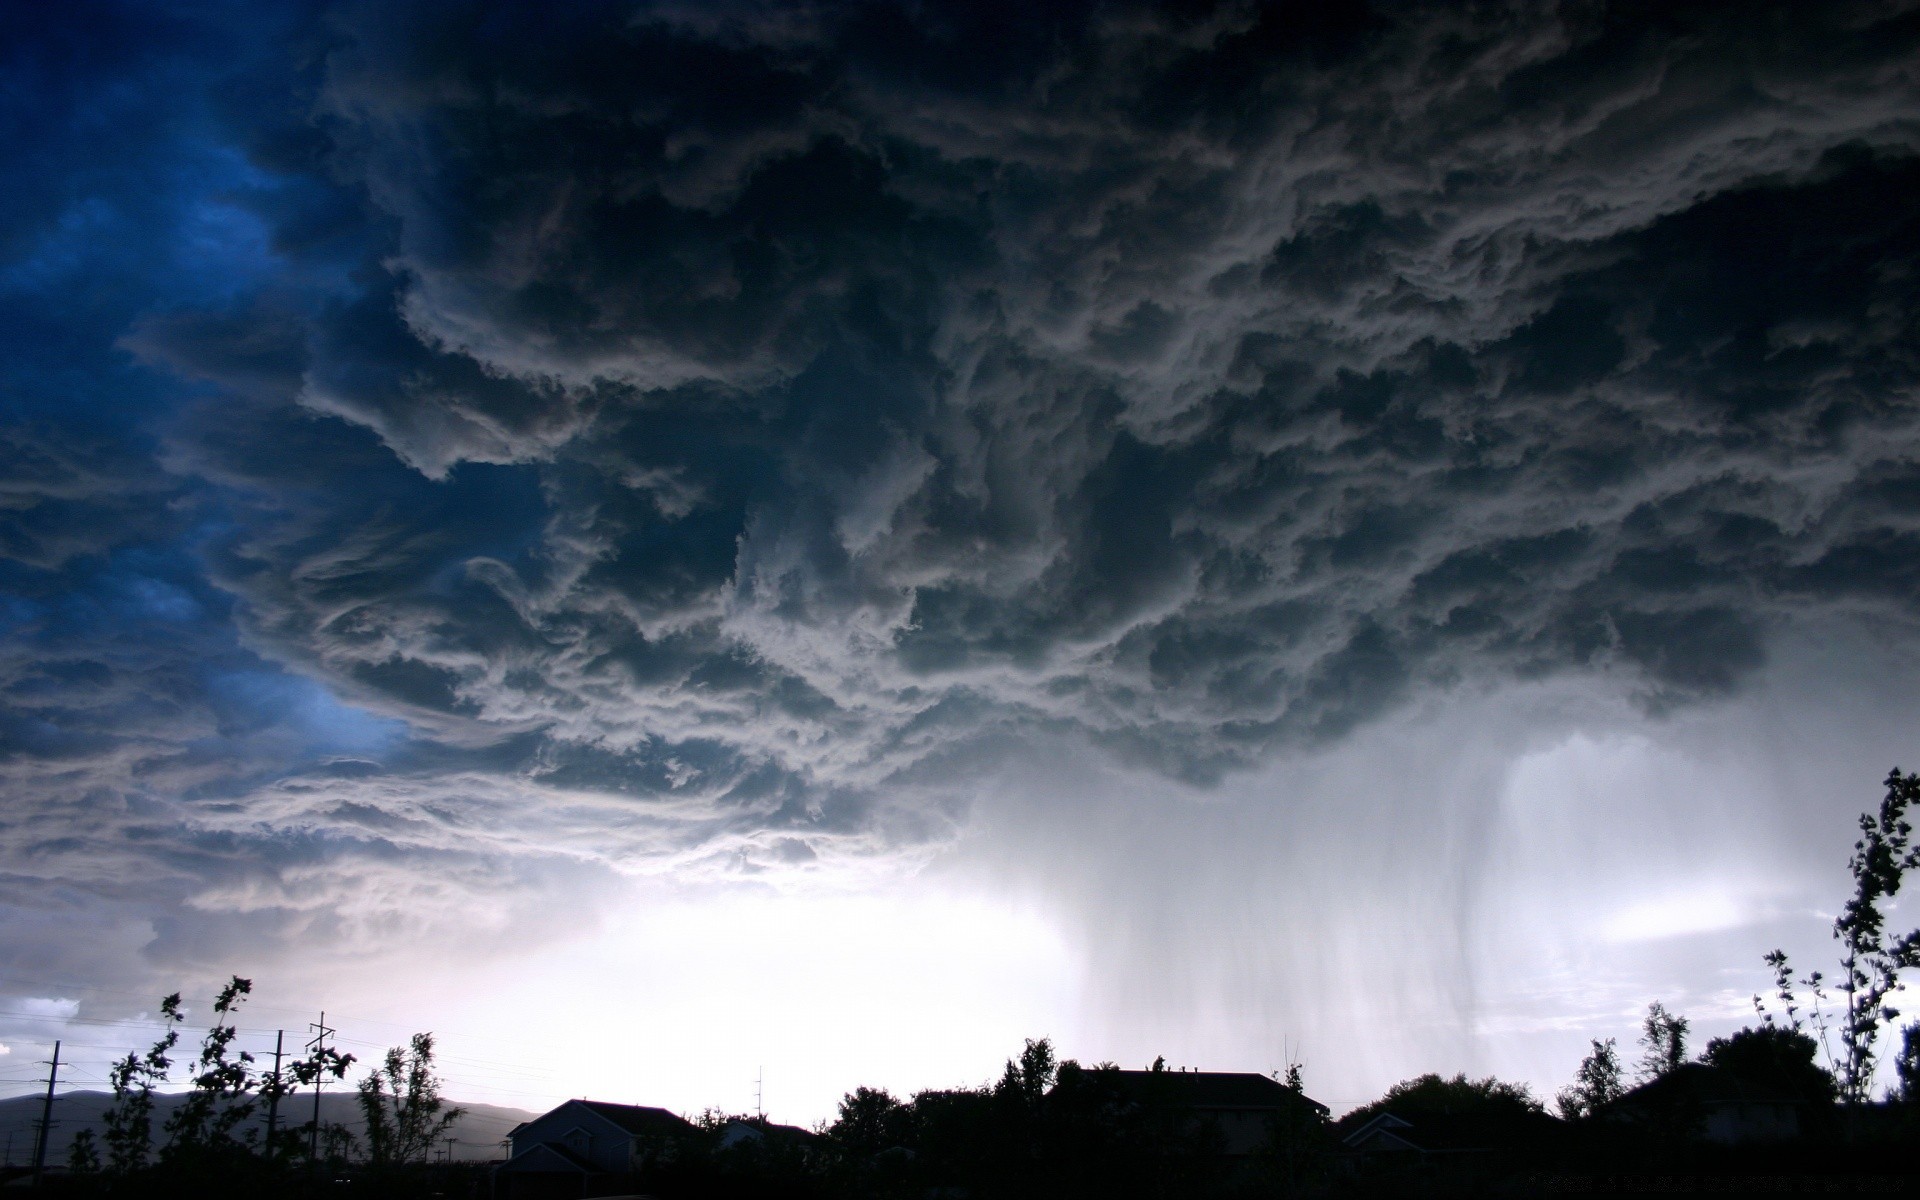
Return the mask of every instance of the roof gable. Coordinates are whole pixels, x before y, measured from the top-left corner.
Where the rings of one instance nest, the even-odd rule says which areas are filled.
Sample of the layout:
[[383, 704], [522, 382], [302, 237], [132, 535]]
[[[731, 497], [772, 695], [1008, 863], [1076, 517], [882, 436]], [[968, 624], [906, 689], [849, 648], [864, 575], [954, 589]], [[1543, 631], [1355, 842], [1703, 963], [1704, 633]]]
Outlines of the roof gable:
[[1140, 1071], [1112, 1071], [1113, 1082], [1131, 1099], [1140, 1103], [1157, 1103], [1196, 1109], [1227, 1109], [1283, 1111], [1306, 1106], [1323, 1116], [1329, 1113], [1327, 1107], [1265, 1075], [1250, 1072]]
[[590, 1174], [597, 1172], [598, 1168], [564, 1147], [550, 1143], [538, 1143], [515, 1155], [502, 1165], [501, 1170], [519, 1173], [556, 1173], [560, 1172]]
[[[1358, 1146], [1368, 1139], [1377, 1135], [1395, 1135], [1398, 1131], [1411, 1129], [1411, 1123], [1387, 1111], [1383, 1111], [1376, 1114], [1343, 1138], [1344, 1142], [1351, 1146]], [[1403, 1139], [1395, 1138], [1405, 1144]]]
[[819, 1135], [809, 1130], [796, 1126], [777, 1123], [761, 1118], [738, 1117], [728, 1119], [723, 1126], [722, 1142], [769, 1137], [793, 1141], [810, 1142], [819, 1140]]
[[1423, 1148], [1404, 1137], [1397, 1131], [1385, 1128], [1373, 1127], [1344, 1139], [1344, 1143], [1350, 1150], [1362, 1153], [1424, 1152]]
[[1428, 1111], [1414, 1111], [1406, 1116], [1382, 1110], [1342, 1137], [1342, 1142], [1351, 1149], [1362, 1151], [1403, 1148], [1429, 1153], [1481, 1152], [1534, 1142], [1557, 1122], [1544, 1113], [1519, 1115]]
[[573, 1132], [600, 1130], [603, 1135], [621, 1139], [633, 1135], [677, 1137], [692, 1132], [694, 1127], [679, 1116], [664, 1109], [579, 1099], [571, 1099], [516, 1129], [515, 1137], [535, 1134], [543, 1141], [554, 1141]]

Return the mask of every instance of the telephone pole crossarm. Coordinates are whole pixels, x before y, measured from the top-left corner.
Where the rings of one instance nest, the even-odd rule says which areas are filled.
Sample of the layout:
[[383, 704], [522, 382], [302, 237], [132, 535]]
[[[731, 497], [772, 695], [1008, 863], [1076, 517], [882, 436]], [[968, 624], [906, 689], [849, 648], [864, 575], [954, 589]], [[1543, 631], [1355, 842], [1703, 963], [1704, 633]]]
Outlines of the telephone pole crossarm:
[[337, 1031], [326, 1025], [324, 1011], [322, 1011], [319, 1020], [308, 1027], [316, 1034], [306, 1045], [314, 1066], [314, 1094], [313, 1117], [310, 1129], [309, 1148], [310, 1161], [315, 1171], [319, 1170], [318, 1144], [321, 1115], [321, 1096], [326, 1065], [326, 1040]]

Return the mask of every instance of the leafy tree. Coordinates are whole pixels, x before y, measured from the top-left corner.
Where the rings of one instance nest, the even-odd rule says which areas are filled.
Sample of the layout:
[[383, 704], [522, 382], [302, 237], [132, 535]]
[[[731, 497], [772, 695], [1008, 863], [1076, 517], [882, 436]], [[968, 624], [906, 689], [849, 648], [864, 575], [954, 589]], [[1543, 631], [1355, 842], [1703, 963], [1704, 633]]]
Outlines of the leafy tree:
[[1562, 1117], [1569, 1120], [1590, 1116], [1625, 1093], [1622, 1069], [1614, 1038], [1591, 1041], [1591, 1051], [1582, 1061], [1577, 1071], [1575, 1083], [1558, 1093], [1557, 1106]]
[[[1282, 1108], [1273, 1118], [1262, 1155], [1276, 1177], [1275, 1182], [1286, 1192], [1296, 1192], [1310, 1173], [1321, 1168], [1333, 1147], [1325, 1114], [1314, 1106], [1303, 1103]], [[1281, 1084], [1287, 1090], [1305, 1099], [1303, 1065], [1297, 1061], [1289, 1064]]]
[[[1773, 973], [1774, 998], [1781, 1004], [1788, 1029], [1798, 1032], [1811, 1025], [1819, 1035], [1821, 1044], [1831, 1062], [1832, 1056], [1827, 1044], [1828, 1023], [1824, 1009], [1828, 999], [1823, 973], [1815, 970], [1796, 982], [1789, 959], [1783, 951], [1776, 949], [1762, 957]], [[1757, 993], [1753, 998], [1754, 1008], [1766, 1025], [1775, 1025], [1775, 1015], [1768, 1009], [1766, 999]], [[1806, 988], [1808, 1002], [1812, 1005], [1803, 1018], [1799, 988]]]
[[1470, 1081], [1463, 1073], [1447, 1078], [1432, 1072], [1393, 1085], [1382, 1098], [1342, 1116], [1340, 1125], [1351, 1128], [1386, 1110], [1413, 1119], [1422, 1114], [1481, 1117], [1497, 1120], [1528, 1119], [1544, 1115], [1544, 1107], [1526, 1085], [1510, 1083], [1491, 1077]]
[[372, 1164], [380, 1167], [423, 1163], [429, 1160], [434, 1145], [465, 1113], [464, 1109], [446, 1107], [433, 1071], [433, 1039], [431, 1033], [414, 1033], [407, 1047], [389, 1048], [383, 1063], [373, 1069], [357, 1086], [359, 1105], [364, 1118], [367, 1155]]
[[252, 1139], [251, 1131], [244, 1140], [235, 1137], [235, 1130], [252, 1115], [253, 1106], [250, 1094], [255, 1082], [251, 1071], [252, 1055], [244, 1051], [232, 1054], [232, 1044], [239, 1031], [229, 1019], [251, 989], [251, 981], [234, 975], [214, 1000], [215, 1021], [205, 1036], [193, 1067], [192, 1088], [166, 1123], [168, 1140], [160, 1155], [164, 1162], [186, 1162], [249, 1151]]
[[[1795, 982], [1787, 955], [1777, 949], [1765, 957], [1775, 973], [1775, 995], [1783, 1004], [1789, 1030], [1800, 1031], [1804, 1020], [1811, 1022], [1825, 1048], [1843, 1099], [1853, 1105], [1870, 1099], [1877, 1060], [1877, 1040], [1882, 1025], [1896, 1020], [1900, 1013], [1887, 1000], [1900, 986], [1900, 972], [1920, 964], [1920, 928], [1893, 938], [1887, 934], [1882, 906], [1896, 896], [1907, 871], [1920, 865], [1920, 847], [1912, 846], [1908, 811], [1920, 798], [1920, 777], [1893, 769], [1885, 780], [1886, 792], [1877, 811], [1860, 815], [1860, 834], [1848, 864], [1856, 889], [1833, 924], [1833, 935], [1841, 944], [1841, 974], [1837, 987], [1844, 1006], [1830, 1018], [1825, 1011], [1826, 982], [1818, 971]], [[1813, 1000], [1809, 1018], [1800, 1017], [1799, 988], [1807, 988]], [[1774, 1019], [1758, 995], [1754, 1002], [1768, 1024]], [[1837, 1029], [1839, 1048], [1836, 1052], [1828, 1033]]]
[[911, 1110], [887, 1091], [863, 1086], [846, 1095], [840, 1102], [836, 1119], [827, 1131], [827, 1136], [845, 1152], [859, 1156], [870, 1156], [892, 1147], [906, 1145], [911, 1139]]
[[101, 1168], [95, 1136], [91, 1129], [80, 1129], [69, 1146], [68, 1169], [74, 1176], [95, 1175]]
[[1767, 1089], [1818, 1102], [1829, 1102], [1835, 1097], [1835, 1079], [1816, 1062], [1818, 1047], [1810, 1035], [1784, 1027], [1765, 1024], [1743, 1029], [1727, 1037], [1711, 1039], [1700, 1061]]
[[[322, 1079], [343, 1077], [354, 1056], [325, 1048], [291, 1063], [283, 1074], [256, 1075], [253, 1055], [235, 1048], [238, 1030], [233, 1017], [251, 989], [251, 981], [233, 975], [212, 1004], [215, 1018], [191, 1064], [190, 1088], [164, 1126], [165, 1137], [154, 1168], [153, 1089], [169, 1080], [183, 1022], [180, 993], [170, 994], [160, 1004], [164, 1034], [144, 1053], [131, 1052], [109, 1069], [112, 1098], [103, 1114], [101, 1137], [81, 1136], [70, 1150], [70, 1165], [77, 1174], [100, 1170], [110, 1177], [124, 1177], [155, 1169], [179, 1179], [204, 1179], [239, 1169], [254, 1170], [261, 1143], [250, 1122], [261, 1099], [289, 1096], [294, 1086], [309, 1086]], [[284, 1128], [275, 1135], [279, 1145], [265, 1147], [271, 1161], [305, 1135]], [[339, 1130], [324, 1130], [330, 1146], [338, 1145]]]
[[155, 1084], [165, 1082], [172, 1065], [171, 1055], [178, 1043], [181, 999], [179, 992], [163, 998], [160, 1009], [165, 1032], [144, 1055], [131, 1052], [110, 1069], [109, 1082], [113, 1099], [103, 1115], [103, 1131], [107, 1154], [107, 1169], [117, 1174], [127, 1174], [146, 1166], [152, 1145], [152, 1089]]
[[1049, 1039], [1043, 1038], [1038, 1040], [1028, 1039], [1018, 1060], [1008, 1060], [1002, 1078], [995, 1088], [995, 1095], [1016, 1099], [1030, 1112], [1037, 1112], [1048, 1088], [1053, 1084], [1057, 1069], [1055, 1054]]
[[1689, 1026], [1687, 1019], [1668, 1012], [1661, 1003], [1656, 1001], [1650, 1005], [1642, 1024], [1642, 1033], [1638, 1043], [1645, 1049], [1639, 1064], [1639, 1075], [1643, 1082], [1659, 1078], [1686, 1063], [1686, 1042]]
[[[291, 1081], [287, 1086], [289, 1095], [330, 1079], [336, 1081], [343, 1080], [357, 1056], [320, 1045], [305, 1057], [288, 1063], [287, 1073]], [[278, 1135], [286, 1142], [286, 1148], [302, 1154], [316, 1143], [323, 1148], [318, 1157], [329, 1160], [344, 1157], [351, 1140], [350, 1134], [336, 1125], [325, 1126], [316, 1131], [310, 1121], [284, 1130]]]
[[912, 1122], [917, 1134], [914, 1150], [919, 1157], [920, 1169], [938, 1186], [962, 1185], [978, 1188], [978, 1180], [999, 1155], [999, 1131], [995, 1099], [989, 1090], [962, 1088], [921, 1091], [912, 1100]]
[[1920, 1022], [1909, 1023], [1903, 1030], [1902, 1046], [1895, 1063], [1898, 1084], [1894, 1097], [1898, 1101], [1910, 1105], [1920, 1103]]

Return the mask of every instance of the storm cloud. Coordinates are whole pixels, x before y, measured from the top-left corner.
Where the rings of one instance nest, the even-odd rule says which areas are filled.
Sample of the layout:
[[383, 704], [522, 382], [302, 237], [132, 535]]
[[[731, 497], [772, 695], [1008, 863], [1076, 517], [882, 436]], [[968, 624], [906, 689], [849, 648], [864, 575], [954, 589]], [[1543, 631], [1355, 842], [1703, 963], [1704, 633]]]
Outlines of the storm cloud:
[[41, 906], [50, 879], [76, 897], [393, 939], [421, 914], [551, 886], [551, 870], [769, 875], [932, 852], [963, 828], [978, 784], [1011, 752], [1050, 742], [1203, 787], [1342, 740], [1417, 701], [1548, 680], [1627, 698], [1654, 717], [1738, 696], [1781, 636], [1813, 619], [1910, 644], [1920, 615], [1920, 80], [1912, 4], [1006, 5], [660, 3], [517, 6], [356, 4], [152, 15], [116, 5], [13, 34], [8, 153], [34, 182], [6, 201], [4, 475], [0, 475], [0, 767], [10, 792], [0, 851], [7, 904]]

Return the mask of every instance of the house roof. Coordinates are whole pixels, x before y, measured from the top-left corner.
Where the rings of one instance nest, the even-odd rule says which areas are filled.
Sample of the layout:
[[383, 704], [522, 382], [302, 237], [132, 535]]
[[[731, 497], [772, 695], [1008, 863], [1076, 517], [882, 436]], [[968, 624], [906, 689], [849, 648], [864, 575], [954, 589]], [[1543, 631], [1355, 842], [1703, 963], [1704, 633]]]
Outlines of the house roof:
[[734, 1146], [744, 1141], [767, 1139], [794, 1144], [807, 1145], [819, 1140], [818, 1135], [804, 1128], [776, 1123], [760, 1118], [735, 1118], [726, 1123], [720, 1137], [720, 1144], [724, 1147]]
[[756, 1133], [776, 1137], [810, 1142], [818, 1139], [818, 1135], [810, 1130], [801, 1127], [773, 1122], [764, 1118], [745, 1117], [727, 1120], [725, 1128], [730, 1129], [750, 1130]]
[[678, 1115], [662, 1108], [577, 1099], [566, 1103], [581, 1107], [610, 1122], [630, 1134], [680, 1135], [692, 1131], [694, 1127]]
[[543, 1173], [575, 1172], [585, 1174], [598, 1173], [600, 1169], [580, 1156], [560, 1145], [540, 1142], [509, 1159], [497, 1169], [515, 1173]]
[[1408, 1136], [1412, 1128], [1410, 1122], [1384, 1111], [1377, 1114], [1342, 1139], [1343, 1144], [1350, 1150], [1360, 1153], [1423, 1151], [1427, 1149]]
[[1194, 1109], [1230, 1109], [1280, 1111], [1305, 1105], [1325, 1116], [1327, 1107], [1265, 1075], [1250, 1072], [1152, 1071], [1111, 1071], [1111, 1079], [1130, 1099], [1143, 1103], [1159, 1103]]
[[1392, 1133], [1411, 1128], [1411, 1123], [1386, 1110], [1375, 1114], [1362, 1124], [1344, 1137], [1343, 1141], [1352, 1144], [1378, 1133]]
[[1540, 1122], [1489, 1121], [1483, 1114], [1417, 1112], [1406, 1116], [1383, 1110], [1343, 1136], [1342, 1142], [1350, 1150], [1361, 1153], [1416, 1151], [1423, 1153], [1454, 1153], [1486, 1151], [1528, 1140], [1541, 1132], [1540, 1127], [1552, 1119], [1543, 1117]]

